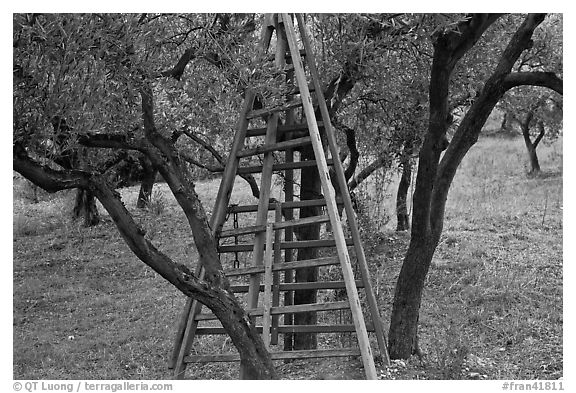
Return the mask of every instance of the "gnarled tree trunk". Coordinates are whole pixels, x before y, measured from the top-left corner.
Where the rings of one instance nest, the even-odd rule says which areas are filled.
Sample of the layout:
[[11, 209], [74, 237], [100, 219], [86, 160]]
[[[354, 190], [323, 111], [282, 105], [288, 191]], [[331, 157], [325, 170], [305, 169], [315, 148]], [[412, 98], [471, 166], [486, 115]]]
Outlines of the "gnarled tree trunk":
[[[212, 232], [204, 209], [173, 144], [157, 131], [154, 123], [152, 89], [144, 83], [141, 93], [145, 139], [132, 142], [127, 140], [113, 141], [114, 145], [121, 143], [124, 148], [133, 149], [147, 154], [155, 168], [162, 174], [187, 218], [199, 256], [199, 261], [205, 268], [204, 279], [199, 279], [187, 266], [177, 263], [160, 251], [145, 237], [145, 233], [135, 222], [120, 199], [120, 195], [109, 186], [102, 176], [90, 172], [73, 169], [58, 171], [35, 162], [28, 154], [25, 148], [16, 142], [13, 148], [13, 168], [28, 179], [49, 192], [54, 192], [65, 189], [79, 188], [89, 192], [97, 198], [110, 215], [124, 240], [137, 257], [186, 295], [194, 298], [208, 307], [219, 319], [238, 351], [244, 368], [244, 377], [254, 379], [271, 379], [277, 377], [270, 355], [257, 329], [231, 291], [218, 257], [217, 242]], [[99, 146], [106, 147], [109, 140], [98, 139]]]
[[520, 123], [521, 128], [523, 137], [527, 151], [530, 164], [529, 174], [536, 174], [540, 172], [540, 166], [538, 158], [536, 149], [545, 134], [545, 128], [543, 122], [541, 121], [538, 122], [539, 131], [538, 135], [534, 141], [531, 140], [530, 133], [530, 125], [534, 117], [534, 113], [531, 111], [529, 111], [524, 119]]
[[446, 200], [451, 183], [462, 160], [472, 146], [476, 143], [482, 127], [496, 104], [508, 89], [521, 85], [535, 85], [549, 87], [562, 94], [562, 81], [553, 74], [542, 72], [521, 72], [511, 73], [511, 69], [523, 50], [529, 48], [534, 30], [544, 19], [544, 14], [529, 14], [511, 39], [503, 53], [495, 70], [485, 83], [482, 90], [462, 120], [440, 163], [440, 155], [447, 128], [448, 102], [448, 89], [451, 73], [459, 59], [474, 45], [484, 32], [499, 16], [489, 14], [474, 14], [458, 25], [458, 29], [436, 33], [434, 44], [434, 54], [429, 87], [430, 109], [429, 127], [419, 154], [418, 172], [413, 200], [413, 214], [410, 244], [396, 286], [389, 335], [389, 350], [391, 359], [406, 358], [418, 351], [417, 342], [418, 319], [424, 282], [442, 231]]

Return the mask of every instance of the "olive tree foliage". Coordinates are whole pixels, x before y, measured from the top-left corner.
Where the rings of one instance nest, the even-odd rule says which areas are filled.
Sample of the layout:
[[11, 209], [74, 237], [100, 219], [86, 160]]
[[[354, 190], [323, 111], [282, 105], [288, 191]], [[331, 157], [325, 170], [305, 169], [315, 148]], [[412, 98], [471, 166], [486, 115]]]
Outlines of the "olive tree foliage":
[[[200, 90], [208, 86], [238, 92], [232, 81], [215, 84], [203, 79], [215, 73], [195, 72], [216, 64], [218, 53], [235, 53], [229, 48], [243, 44], [243, 37], [249, 43], [235, 52], [248, 58], [253, 47], [254, 18], [211, 15], [158, 15], [56, 14], [28, 15], [14, 14], [14, 103], [13, 168], [26, 178], [49, 192], [77, 188], [90, 191], [108, 212], [129, 247], [137, 257], [188, 296], [194, 297], [211, 309], [220, 320], [238, 349], [248, 378], [272, 378], [276, 376], [270, 357], [255, 327], [231, 291], [218, 259], [217, 246], [206, 212], [194, 189], [193, 174], [186, 160], [188, 148], [195, 143], [213, 145], [201, 137], [206, 128], [222, 124], [222, 132], [230, 132], [230, 120], [224, 116], [210, 118], [206, 113], [219, 113], [223, 109], [208, 104], [214, 91]], [[136, 154], [145, 156], [165, 180], [187, 219], [192, 237], [199, 252], [199, 261], [207, 270], [203, 280], [196, 276], [189, 265], [177, 262], [156, 248], [125, 207], [108, 177], [118, 154]], [[68, 152], [86, 148], [87, 158], [82, 165], [61, 165]], [[231, 93], [237, 100], [225, 99], [222, 104], [235, 108], [241, 98]], [[54, 118], [64, 119], [68, 127], [52, 127]], [[191, 78], [182, 78], [188, 66]], [[239, 73], [249, 74], [249, 69], [238, 69]], [[195, 121], [201, 113], [205, 123]], [[230, 64], [250, 64], [234, 61]]]
[[[381, 226], [383, 217], [378, 207], [383, 196], [384, 183], [388, 182], [395, 162], [402, 168], [411, 169], [420, 136], [425, 128], [426, 102], [426, 82], [430, 59], [426, 52], [424, 35], [425, 17], [421, 15], [389, 14], [321, 14], [310, 17], [311, 31], [316, 44], [315, 52], [327, 85], [326, 94], [341, 147], [348, 187], [355, 197], [358, 212], [371, 217], [380, 216], [379, 220], [370, 220]], [[340, 87], [338, 94], [330, 94], [337, 91], [334, 86]], [[399, 194], [407, 195], [407, 187]], [[401, 201], [400, 205], [406, 210], [406, 203]]]

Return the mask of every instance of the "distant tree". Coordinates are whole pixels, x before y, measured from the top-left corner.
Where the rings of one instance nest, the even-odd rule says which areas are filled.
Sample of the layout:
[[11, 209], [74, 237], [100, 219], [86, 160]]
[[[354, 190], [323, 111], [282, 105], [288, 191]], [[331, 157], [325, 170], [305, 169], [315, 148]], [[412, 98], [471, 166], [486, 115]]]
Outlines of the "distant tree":
[[505, 108], [507, 117], [510, 123], [518, 125], [520, 129], [528, 155], [530, 167], [528, 174], [536, 174], [540, 172], [540, 166], [536, 149], [545, 137], [550, 141], [555, 140], [560, 134], [562, 130], [562, 99], [555, 94], [552, 94], [542, 89], [533, 89], [519, 88], [514, 93], [509, 95], [501, 107]]
[[[526, 148], [530, 165], [529, 173], [539, 173], [540, 169], [537, 152], [537, 148], [542, 140], [554, 141], [562, 132], [562, 96], [543, 88], [520, 87], [506, 93], [497, 107], [504, 112], [504, 127], [510, 130], [514, 124], [519, 126]], [[562, 15], [550, 15], [536, 34], [536, 38], [531, 49], [523, 53], [515, 66], [517, 72], [547, 71], [555, 73], [561, 77], [563, 72], [563, 53], [562, 49], [563, 27]]]

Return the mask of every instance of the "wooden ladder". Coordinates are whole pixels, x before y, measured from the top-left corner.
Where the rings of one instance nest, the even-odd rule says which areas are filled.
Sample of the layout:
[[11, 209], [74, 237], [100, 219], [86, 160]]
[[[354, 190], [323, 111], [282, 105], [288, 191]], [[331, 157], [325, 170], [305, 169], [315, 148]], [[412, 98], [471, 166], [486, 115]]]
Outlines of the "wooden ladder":
[[[338, 149], [304, 21], [301, 15], [296, 15], [303, 49], [299, 49], [296, 33], [291, 17], [287, 14], [268, 14], [265, 19], [259, 50], [259, 57], [265, 57], [275, 30], [276, 36], [275, 67], [286, 74], [286, 79], [294, 85], [287, 103], [272, 108], [254, 109], [256, 93], [251, 88], [246, 91], [245, 100], [210, 221], [211, 227], [219, 240], [234, 239], [234, 244], [220, 244], [220, 254], [234, 253], [236, 257], [231, 269], [223, 263], [226, 274], [233, 283], [232, 288], [238, 297], [243, 294], [248, 313], [257, 323], [273, 360], [330, 357], [361, 356], [367, 379], [377, 378], [368, 331], [374, 331], [383, 362], [389, 364], [384, 329], [370, 280], [370, 276], [342, 166], [339, 158]], [[194, 336], [226, 334], [212, 313], [202, 313], [202, 305], [189, 298], [181, 316], [170, 366], [176, 378], [183, 378], [187, 363], [239, 361], [238, 353], [208, 354], [190, 354]], [[357, 345], [347, 348], [284, 351], [271, 348], [278, 345], [278, 336], [299, 333], [346, 333], [356, 333]], [[257, 205], [229, 205], [236, 174], [260, 173], [260, 193]], [[317, 167], [323, 193], [314, 199], [294, 200], [294, 172], [310, 166]], [[332, 317], [327, 324], [293, 325], [294, 313], [311, 312], [330, 313], [336, 310], [349, 310], [353, 324], [335, 323]], [[334, 281], [293, 282], [292, 272], [296, 269], [339, 266], [343, 279]], [[290, 296], [295, 290], [345, 290], [346, 298], [334, 301], [293, 305]], [[294, 232], [299, 227], [330, 223], [332, 239], [294, 240]], [[336, 248], [336, 255], [304, 260], [293, 260], [292, 249], [321, 248]], [[284, 181], [283, 198], [272, 198], [273, 173], [282, 173]], [[327, 214], [295, 219], [294, 210], [321, 206]], [[255, 214], [255, 221], [246, 225], [223, 228], [230, 214], [243, 216], [242, 224]], [[315, 159], [295, 161], [297, 149], [312, 145]], [[357, 288], [363, 288], [370, 318], [365, 322]], [[250, 266], [239, 267], [237, 263], [239, 253], [251, 254]], [[337, 200], [329, 172], [329, 164], [333, 169], [341, 196]], [[351, 237], [345, 237], [339, 207], [343, 207]], [[359, 277], [355, 278], [348, 247], [353, 248]], [[249, 122], [266, 120], [266, 126], [249, 128]], [[302, 110], [306, 122], [296, 123], [296, 110]], [[316, 120], [315, 105], [322, 118], [321, 123]], [[256, 156], [261, 158], [260, 165], [252, 165]], [[204, 272], [200, 265], [196, 273], [202, 277]], [[252, 242], [237, 242], [251, 236]], [[284, 272], [284, 282], [280, 282], [280, 272]], [[304, 68], [302, 57], [306, 60], [308, 71]], [[255, 145], [254, 140], [263, 141], [263, 145]], [[280, 155], [284, 162], [274, 162]], [[329, 155], [328, 159], [324, 148], [327, 144]], [[240, 166], [241, 159], [250, 163]], [[283, 303], [279, 293], [285, 294]]]

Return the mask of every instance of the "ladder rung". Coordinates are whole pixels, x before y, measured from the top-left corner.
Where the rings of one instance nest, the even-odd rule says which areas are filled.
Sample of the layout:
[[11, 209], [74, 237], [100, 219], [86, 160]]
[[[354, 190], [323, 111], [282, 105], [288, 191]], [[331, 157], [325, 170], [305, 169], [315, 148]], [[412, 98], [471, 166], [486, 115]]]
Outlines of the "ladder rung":
[[264, 145], [253, 148], [244, 149], [238, 152], [237, 155], [238, 158], [248, 157], [273, 151], [277, 151], [284, 150], [297, 147], [311, 144], [311, 139], [308, 135], [307, 137], [298, 138], [287, 141], [280, 142], [273, 144], [268, 145]]
[[[329, 239], [323, 240], [314, 240], [296, 241], [282, 242], [280, 245], [280, 249], [293, 249], [310, 248], [331, 247], [335, 247], [335, 240]], [[246, 244], [230, 245], [223, 245], [218, 247], [218, 252], [223, 253], [238, 252], [242, 252], [253, 251], [254, 244], [250, 243], [244, 243]], [[353, 245], [353, 241], [352, 238], [346, 238], [346, 245], [349, 246]]]
[[[283, 306], [271, 307], [270, 312], [271, 315], [276, 315], [297, 313], [310, 312], [329, 311], [346, 309], [350, 309], [350, 302], [346, 300], [344, 301], [330, 302]], [[201, 313], [196, 315], [195, 320], [199, 321], [202, 320], [215, 320], [217, 319], [215, 315], [211, 313]], [[263, 316], [263, 307], [259, 307], [254, 309], [247, 309], [246, 311], [249, 316]]]
[[[301, 57], [306, 56], [307, 56], [306, 50], [303, 48], [301, 49], [299, 49], [299, 53]], [[292, 57], [290, 52], [287, 52], [287, 57], [291, 58]]]
[[[283, 249], [290, 249], [309, 248], [330, 247], [334, 247], [336, 243], [334, 239], [327, 239], [323, 240], [314, 240], [298, 241], [282, 242], [280, 248]], [[349, 246], [353, 245], [353, 238], [346, 238], [346, 245]]]
[[[318, 223], [322, 223], [329, 222], [330, 220], [329, 216], [325, 215], [316, 216], [300, 219], [278, 222], [273, 224], [274, 229], [277, 230], [288, 228], [308, 225]], [[237, 228], [226, 230], [221, 231], [218, 238], [224, 238], [244, 235], [262, 232], [266, 231], [266, 225], [255, 225], [241, 228]]]
[[[305, 290], [310, 289], [324, 290], [327, 289], [342, 289], [346, 287], [344, 281], [328, 281], [324, 282], [305, 282], [289, 283], [285, 283], [279, 284], [279, 289], [283, 291]], [[365, 286], [361, 280], [355, 280], [356, 288], [362, 288]]]
[[[315, 87], [313, 83], [311, 84], [309, 84], [308, 87], [309, 92], [313, 92], [315, 91]], [[295, 90], [292, 92], [290, 93], [295, 94], [300, 94], [300, 90], [298, 86], [296, 86]]]
[[[340, 263], [338, 257], [327, 257], [323, 258], [278, 263], [272, 266], [272, 271], [278, 271], [295, 269], [307, 267], [313, 267], [335, 265]], [[232, 269], [225, 271], [225, 276], [235, 276], [264, 273], [264, 266], [254, 266], [250, 267], [237, 269]]]
[[287, 221], [275, 222], [272, 227], [276, 230], [301, 226], [304, 226], [314, 224], [330, 222], [330, 217], [327, 215], [321, 215], [319, 216], [313, 216], [300, 219], [289, 220]]
[[[277, 328], [278, 333], [327, 333], [350, 332], [355, 332], [355, 326], [351, 324], [321, 325], [316, 324], [314, 325], [279, 325]], [[217, 335], [228, 334], [222, 326], [211, 326], [209, 327], [198, 327], [196, 330], [196, 335]], [[370, 323], [366, 323], [367, 331], [372, 332], [374, 331], [374, 326]], [[256, 326], [256, 330], [260, 333], [262, 332], [262, 326]]]
[[[345, 300], [345, 301], [305, 304], [284, 306], [272, 307], [271, 310], [271, 314], [274, 315], [293, 313], [309, 312], [326, 311], [336, 310], [349, 309], [350, 305], [349, 301]], [[259, 314], [253, 314], [256, 315], [261, 315]]]
[[[281, 291], [307, 290], [312, 289], [322, 290], [331, 289], [341, 289], [345, 288], [345, 281], [321, 281], [319, 282], [305, 282], [283, 283], [278, 284], [278, 289]], [[231, 289], [236, 293], [244, 293], [248, 292], [249, 285], [245, 284], [240, 284], [236, 285], [231, 285]], [[365, 286], [361, 280], [355, 280], [356, 288], [362, 288]], [[260, 285], [259, 291], [264, 291], [264, 285]]]
[[[327, 202], [323, 199], [304, 200], [298, 201], [293, 201], [285, 202], [281, 203], [281, 209], [296, 209], [306, 207], [325, 206]], [[241, 213], [254, 212], [258, 211], [258, 205], [256, 204], [254, 205], [232, 206], [228, 209], [230, 213]], [[343, 205], [342, 198], [338, 197], [336, 200], [339, 205]], [[275, 210], [275, 204], [269, 204], [268, 210]]]
[[[275, 54], [270, 54], [269, 56], [268, 54], [267, 60], [270, 61], [275, 60]], [[300, 56], [306, 56], [306, 52], [304, 48], [300, 49], [299, 50]], [[292, 58], [291, 53], [290, 51], [287, 51], [285, 57], [287, 59], [288, 59]]]
[[218, 237], [220, 238], [224, 238], [243, 235], [257, 233], [266, 231], [266, 225], [256, 225], [254, 226], [250, 226], [241, 228], [237, 228], [226, 230], [221, 231]]
[[216, 320], [217, 320], [217, 318], [214, 314], [210, 313], [199, 313], [198, 315], [197, 313], [194, 319], [197, 321]]
[[[298, 123], [300, 124], [284, 125], [278, 125], [277, 130], [278, 135], [289, 132], [304, 131], [308, 131], [308, 127], [307, 123]], [[264, 136], [267, 131], [267, 127], [248, 129], [246, 132], [246, 137], [251, 137]], [[317, 123], [319, 129], [323, 129], [323, 122], [319, 121]]]
[[[283, 163], [275, 164], [271, 167], [273, 171], [287, 170], [300, 169], [308, 167], [312, 167], [317, 166], [317, 160], [307, 160], [305, 161], [299, 161]], [[237, 173], [240, 174], [257, 173], [262, 172], [263, 166], [259, 165], [260, 166], [244, 167], [239, 167]], [[326, 161], [328, 165], [333, 165], [333, 159], [327, 159]]]
[[296, 100], [283, 105], [271, 108], [265, 108], [251, 111], [246, 115], [246, 119], [250, 119], [261, 116], [284, 111], [302, 106], [302, 102], [300, 98]]
[[[349, 332], [356, 332], [356, 327], [352, 324], [338, 324], [334, 325], [278, 325], [278, 333], [326, 333]], [[373, 324], [366, 324], [367, 331], [371, 332], [374, 331]]]
[[230, 353], [232, 354], [223, 354], [201, 355], [189, 355], [184, 358], [184, 363], [198, 363], [221, 362], [235, 362], [240, 360], [239, 354]]
[[[357, 348], [342, 348], [338, 349], [303, 350], [280, 352], [272, 352], [270, 353], [272, 360], [298, 359], [313, 358], [335, 357], [360, 356], [360, 350]], [[219, 362], [233, 362], [241, 360], [239, 354], [213, 354], [211, 355], [191, 355], [184, 358], [185, 363], [196, 363]]]

